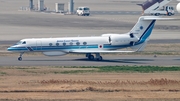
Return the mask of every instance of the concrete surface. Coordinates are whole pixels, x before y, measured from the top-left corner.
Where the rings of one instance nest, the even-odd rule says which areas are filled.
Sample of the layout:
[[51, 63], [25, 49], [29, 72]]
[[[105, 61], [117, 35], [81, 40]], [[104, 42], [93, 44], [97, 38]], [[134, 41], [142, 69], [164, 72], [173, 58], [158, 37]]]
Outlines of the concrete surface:
[[155, 58], [152, 56], [114, 56], [107, 55], [109, 56], [104, 56], [102, 55], [104, 59], [103, 61], [90, 61], [82, 55], [83, 56], [68, 56], [54, 57], [36, 56], [23, 56], [23, 61], [19, 61], [17, 60], [18, 56], [16, 57], [9, 57], [1, 56], [0, 59], [0, 66], [106, 66], [110, 65], [114, 66], [119, 65], [132, 65], [130, 66], [137, 65], [142, 65], [161, 66], [175, 66], [180, 65], [180, 57], [178, 56], [158, 56]]

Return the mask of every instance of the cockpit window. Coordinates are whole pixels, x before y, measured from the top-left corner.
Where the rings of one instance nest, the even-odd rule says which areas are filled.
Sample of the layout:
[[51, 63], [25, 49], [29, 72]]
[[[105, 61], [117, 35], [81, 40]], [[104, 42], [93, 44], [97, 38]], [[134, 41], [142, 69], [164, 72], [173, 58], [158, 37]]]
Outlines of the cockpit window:
[[20, 41], [15, 44], [16, 45], [18, 45], [22, 43], [22, 41]]
[[15, 44], [15, 45], [26, 44], [26, 41], [20, 41]]
[[26, 44], [26, 41], [25, 41], [21, 44]]

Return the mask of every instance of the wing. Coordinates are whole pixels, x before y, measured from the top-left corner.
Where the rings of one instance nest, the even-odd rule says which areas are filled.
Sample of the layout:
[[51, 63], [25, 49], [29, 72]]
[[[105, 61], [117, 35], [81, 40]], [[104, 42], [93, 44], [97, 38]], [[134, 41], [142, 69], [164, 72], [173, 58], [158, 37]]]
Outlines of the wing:
[[135, 51], [121, 51], [107, 50], [72, 50], [68, 52], [71, 53], [128, 53], [137, 52]]

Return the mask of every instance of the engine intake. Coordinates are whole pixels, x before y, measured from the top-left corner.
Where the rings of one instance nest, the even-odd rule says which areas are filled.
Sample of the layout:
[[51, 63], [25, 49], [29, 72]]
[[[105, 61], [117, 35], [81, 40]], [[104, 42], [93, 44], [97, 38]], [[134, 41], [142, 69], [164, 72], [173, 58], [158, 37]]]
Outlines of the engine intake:
[[134, 37], [133, 33], [130, 33], [130, 37], [133, 38], [134, 38]]

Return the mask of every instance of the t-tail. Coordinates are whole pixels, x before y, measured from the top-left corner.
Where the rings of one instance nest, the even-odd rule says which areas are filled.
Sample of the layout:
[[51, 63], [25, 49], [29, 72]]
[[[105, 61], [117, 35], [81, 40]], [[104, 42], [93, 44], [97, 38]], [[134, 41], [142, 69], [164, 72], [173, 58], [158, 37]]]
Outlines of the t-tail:
[[141, 17], [140, 17], [138, 21], [135, 25], [131, 30], [129, 33], [132, 34], [138, 38], [138, 41], [136, 42], [134, 42], [134, 44], [131, 48], [136, 50], [137, 51], [143, 51], [146, 45], [151, 34], [154, 27], [155, 23], [157, 19], [164, 19], [156, 16], [143, 16]]
[[173, 18], [164, 18], [157, 16], [141, 16], [138, 21], [135, 25], [131, 30], [129, 33], [138, 38], [138, 41], [136, 42], [134, 42], [133, 46], [131, 46], [132, 49], [136, 49], [136, 51], [143, 51], [146, 45], [151, 34], [155, 24], [156, 20], [167, 20], [165, 21], [170, 20], [176, 20]]

